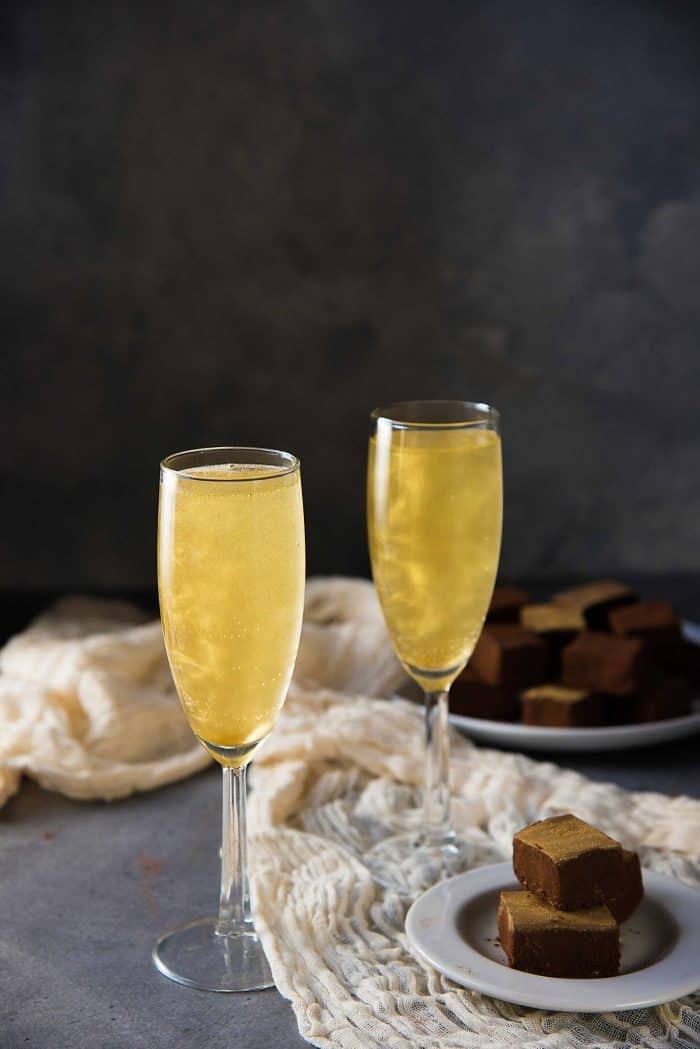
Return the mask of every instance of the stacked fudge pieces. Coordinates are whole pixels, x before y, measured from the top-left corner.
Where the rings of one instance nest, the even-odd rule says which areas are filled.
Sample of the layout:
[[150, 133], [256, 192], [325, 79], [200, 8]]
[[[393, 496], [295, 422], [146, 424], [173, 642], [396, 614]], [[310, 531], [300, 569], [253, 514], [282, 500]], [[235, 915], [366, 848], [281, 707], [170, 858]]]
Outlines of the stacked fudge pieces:
[[467, 716], [500, 720], [520, 720], [529, 725], [560, 727], [583, 727], [645, 722], [682, 716], [689, 712], [692, 687], [700, 684], [700, 648], [683, 640], [677, 616], [669, 602], [662, 600], [642, 601], [624, 584], [614, 581], [596, 581], [553, 594], [549, 603], [531, 604], [528, 593], [516, 586], [496, 587], [484, 630], [468, 665], [452, 686], [451, 711]]
[[641, 901], [643, 890], [639, 857], [602, 832], [569, 813], [534, 823], [518, 832], [513, 839], [513, 870], [524, 889], [501, 892], [498, 913], [499, 940], [510, 967], [541, 975], [572, 978], [607, 977], [617, 975], [620, 958], [619, 926], [631, 916]]

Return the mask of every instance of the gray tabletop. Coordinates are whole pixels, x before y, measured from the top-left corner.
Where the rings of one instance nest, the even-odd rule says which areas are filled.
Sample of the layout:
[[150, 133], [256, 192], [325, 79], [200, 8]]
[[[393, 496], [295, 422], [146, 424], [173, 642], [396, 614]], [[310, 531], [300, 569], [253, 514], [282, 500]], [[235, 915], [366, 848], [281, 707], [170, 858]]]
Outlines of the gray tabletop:
[[[173, 1049], [229, 1049], [233, 1046], [289, 1049], [306, 1044], [299, 1036], [290, 1006], [273, 990], [235, 996], [200, 993], [170, 983], [152, 968], [149, 950], [157, 934], [172, 925], [214, 909], [217, 891], [220, 820], [219, 770], [211, 769], [182, 783], [148, 794], [109, 804], [72, 802], [25, 780], [20, 793], [0, 813], [0, 960], [3, 968], [0, 995], [0, 1046], [4, 1049]], [[601, 780], [628, 787], [700, 796], [700, 771], [697, 736], [679, 744], [609, 755], [563, 758], [559, 762]]]

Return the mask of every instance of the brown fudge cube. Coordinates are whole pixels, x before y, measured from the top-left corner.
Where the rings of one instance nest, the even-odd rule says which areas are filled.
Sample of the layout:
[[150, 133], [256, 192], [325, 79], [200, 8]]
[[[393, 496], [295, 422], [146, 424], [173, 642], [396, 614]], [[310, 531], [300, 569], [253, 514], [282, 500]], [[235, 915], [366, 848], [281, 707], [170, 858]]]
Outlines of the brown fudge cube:
[[520, 609], [529, 599], [527, 592], [520, 587], [509, 585], [497, 585], [494, 590], [486, 619], [487, 623], [506, 622], [517, 623]]
[[635, 720], [642, 722], [648, 722], [686, 716], [690, 711], [691, 690], [686, 680], [680, 678], [664, 678], [645, 688], [642, 692], [634, 701], [637, 714]]
[[650, 601], [641, 601], [613, 609], [609, 614], [609, 624], [613, 633], [620, 635], [646, 638], [669, 637], [677, 638], [680, 633], [679, 622], [671, 604], [664, 600], [654, 600]]
[[475, 675], [481, 682], [513, 689], [524, 688], [546, 679], [548, 667], [548, 650], [546, 644], [533, 633], [516, 625], [496, 624], [485, 628], [473, 652], [470, 664]]
[[630, 695], [639, 690], [650, 670], [650, 658], [644, 642], [640, 639], [619, 637], [597, 632], [584, 632], [562, 650], [562, 683], [573, 688], [587, 688], [616, 695]]
[[529, 725], [556, 727], [575, 727], [598, 726], [603, 724], [603, 710], [599, 694], [583, 689], [572, 689], [556, 684], [543, 684], [524, 691], [521, 695], [522, 721]]
[[587, 626], [591, 630], [605, 630], [609, 629], [608, 616], [613, 609], [636, 601], [636, 596], [630, 588], [620, 582], [606, 580], [587, 583], [558, 592], [551, 599], [555, 605], [579, 611], [584, 618]]
[[551, 906], [564, 910], [576, 910], [602, 903], [618, 894], [622, 873], [622, 852], [620, 843], [570, 813], [536, 822], [520, 830], [513, 838], [513, 863], [516, 876], [525, 888], [543, 897]]
[[529, 629], [539, 634], [544, 634], [552, 632], [564, 632], [575, 634], [585, 629], [585, 619], [579, 610], [544, 603], [546, 604], [531, 604], [523, 606], [520, 611], [520, 623], [524, 628]]
[[670, 602], [663, 600], [643, 601], [613, 609], [609, 615], [609, 622], [612, 632], [620, 636], [637, 637], [645, 640], [651, 655], [661, 668], [678, 673], [682, 657], [682, 649], [683, 643], [679, 621]]
[[681, 646], [680, 655], [680, 661], [676, 669], [694, 686], [700, 688], [700, 647], [694, 643], [689, 641], [683, 641]]
[[564, 647], [573, 640], [578, 633], [585, 629], [585, 621], [579, 610], [562, 607], [551, 604], [529, 604], [520, 609], [520, 625], [535, 633], [547, 643], [550, 657], [549, 662], [548, 677], [555, 679], [559, 678], [561, 671], [561, 653]]
[[613, 915], [605, 905], [569, 912], [551, 908], [529, 891], [501, 891], [498, 912], [499, 940], [510, 967], [544, 976], [574, 978], [610, 977], [617, 974], [619, 966], [619, 926]]
[[605, 722], [610, 725], [638, 724], [685, 716], [691, 712], [691, 689], [685, 678], [666, 678], [658, 677], [646, 685], [640, 693], [630, 696], [604, 696], [602, 700]]
[[518, 701], [517, 692], [513, 689], [489, 685], [479, 681], [471, 667], [467, 666], [455, 681], [450, 691], [450, 712], [463, 716], [506, 721], [515, 720], [518, 714]]
[[617, 895], [607, 900], [606, 905], [619, 923], [625, 922], [636, 910], [643, 897], [643, 887], [641, 869], [639, 858], [635, 852], [622, 849], [622, 878]]

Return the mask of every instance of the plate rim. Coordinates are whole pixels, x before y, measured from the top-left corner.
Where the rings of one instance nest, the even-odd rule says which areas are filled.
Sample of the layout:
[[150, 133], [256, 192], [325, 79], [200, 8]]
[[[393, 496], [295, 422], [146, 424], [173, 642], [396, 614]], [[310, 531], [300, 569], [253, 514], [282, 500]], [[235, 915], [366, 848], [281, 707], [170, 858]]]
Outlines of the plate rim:
[[672, 729], [695, 726], [700, 727], [700, 710], [695, 710], [683, 716], [638, 724], [625, 724], [617, 726], [561, 727], [527, 725], [519, 722], [510, 722], [473, 717], [450, 713], [449, 718], [451, 723], [470, 730], [482, 727], [486, 731], [509, 730], [512, 734], [511, 738], [526, 738], [534, 736], [557, 742], [575, 738], [581, 741], [590, 741], [623, 737], [631, 739], [640, 739], [642, 731], [646, 734], [662, 726]]
[[[700, 891], [673, 878], [647, 869], [643, 870], [645, 892], [658, 903], [660, 898], [681, 932], [671, 949], [656, 962], [634, 972], [606, 978], [574, 979], [541, 976], [512, 969], [488, 958], [463, 941], [459, 944], [464, 953], [465, 965], [457, 966], [443, 960], [420, 942], [419, 915], [429, 898], [446, 894], [439, 934], [432, 928], [438, 942], [446, 943], [444, 924], [472, 898], [516, 882], [511, 863], [506, 862], [476, 868], [439, 883], [420, 895], [406, 913], [405, 930], [410, 948], [420, 959], [458, 984], [512, 1004], [555, 1012], [610, 1012], [651, 1007], [671, 1001], [700, 989], [700, 953], [692, 948], [693, 937], [700, 937]], [[669, 967], [689, 959], [698, 966], [691, 978], [673, 980]], [[471, 881], [470, 892], [454, 895], [452, 885], [467, 880]], [[650, 990], [649, 983], [659, 973], [662, 982], [656, 991]], [[561, 1001], [563, 994], [569, 999], [569, 1005]], [[459, 969], [470, 971], [468, 979]], [[692, 902], [689, 925], [687, 910]], [[573, 999], [577, 1004], [574, 1010], [570, 1003]]]

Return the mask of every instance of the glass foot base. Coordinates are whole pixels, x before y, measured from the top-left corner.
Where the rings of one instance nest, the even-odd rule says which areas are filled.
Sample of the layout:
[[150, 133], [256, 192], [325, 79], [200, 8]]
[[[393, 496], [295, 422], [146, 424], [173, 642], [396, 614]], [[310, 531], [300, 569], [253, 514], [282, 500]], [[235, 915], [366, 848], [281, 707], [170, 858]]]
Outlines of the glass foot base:
[[429, 845], [418, 832], [395, 835], [376, 845], [361, 858], [378, 884], [398, 892], [402, 896], [412, 898], [446, 878], [456, 875], [476, 865], [476, 850], [473, 845], [456, 837], [443, 844]]
[[158, 970], [171, 980], [197, 989], [221, 992], [240, 992], [267, 988], [275, 985], [261, 944], [254, 930], [242, 934], [226, 936], [216, 934], [217, 919], [212, 917], [197, 920], [168, 931], [157, 940], [152, 951], [153, 960]]

